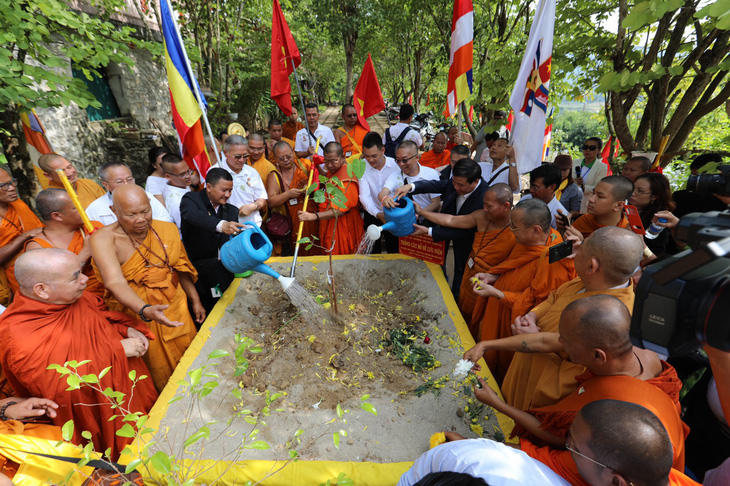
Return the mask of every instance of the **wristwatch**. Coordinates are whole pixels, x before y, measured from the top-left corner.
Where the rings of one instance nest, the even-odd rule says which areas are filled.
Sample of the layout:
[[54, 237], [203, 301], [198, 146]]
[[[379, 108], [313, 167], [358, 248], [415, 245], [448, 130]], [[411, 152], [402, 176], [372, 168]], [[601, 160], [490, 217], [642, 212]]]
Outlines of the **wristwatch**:
[[516, 165], [516, 162], [510, 162], [509, 165], [511, 167], [516, 167], [517, 163]]

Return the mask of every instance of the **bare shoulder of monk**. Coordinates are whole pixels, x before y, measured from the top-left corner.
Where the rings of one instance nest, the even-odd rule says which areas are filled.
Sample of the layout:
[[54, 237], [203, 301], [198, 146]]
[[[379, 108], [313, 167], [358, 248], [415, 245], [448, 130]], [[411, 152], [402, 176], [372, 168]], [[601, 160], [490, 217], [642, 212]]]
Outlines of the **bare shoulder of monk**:
[[[118, 222], [112, 224], [99, 229], [91, 235], [92, 255], [97, 262], [102, 261], [108, 261], [114, 254], [116, 257], [116, 261], [120, 266], [131, 257], [135, 250], [128, 237], [121, 227]], [[114, 249], [113, 253], [108, 250], [113, 247]]]

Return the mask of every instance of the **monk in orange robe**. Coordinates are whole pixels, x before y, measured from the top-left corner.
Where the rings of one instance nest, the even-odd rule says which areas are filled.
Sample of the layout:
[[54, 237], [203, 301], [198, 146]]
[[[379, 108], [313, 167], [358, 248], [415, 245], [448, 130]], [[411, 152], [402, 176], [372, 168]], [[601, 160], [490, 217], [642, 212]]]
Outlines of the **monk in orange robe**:
[[[36, 206], [46, 226], [39, 235], [25, 243], [24, 251], [28, 251], [43, 248], [57, 248], [66, 249], [79, 256], [80, 260], [85, 263], [83, 272], [89, 279], [86, 290], [103, 298], [105, 289], [102, 283], [98, 280], [91, 264], [91, 252], [87, 240], [88, 236], [85, 231], [84, 223], [66, 191], [62, 189], [49, 188], [40, 192], [36, 198]], [[103, 227], [102, 223], [92, 221], [92, 225], [97, 229]], [[11, 285], [16, 292], [17, 283], [12, 276]]]
[[346, 198], [345, 206], [338, 206], [327, 197], [324, 202], [317, 205], [318, 212], [308, 212], [300, 211], [298, 214], [300, 221], [317, 221], [319, 225], [319, 240], [317, 244], [334, 255], [354, 254], [357, 250], [360, 241], [364, 232], [362, 218], [358, 210], [359, 201], [358, 182], [354, 177], [350, 177], [347, 172], [347, 167], [341, 145], [336, 142], [329, 142], [324, 149], [324, 165], [326, 172], [325, 176], [328, 181], [323, 184], [335, 184], [332, 178], [337, 177], [342, 185], [342, 190]]
[[38, 163], [45, 175], [50, 180], [48, 188], [58, 188], [63, 189], [64, 187], [56, 170], [63, 170], [71, 185], [77, 195], [82, 207], [85, 209], [93, 202], [106, 194], [105, 190], [95, 182], [89, 179], [79, 178], [77, 171], [73, 164], [58, 154], [53, 153], [42, 155], [39, 159]]
[[629, 223], [623, 212], [625, 202], [631, 195], [633, 191], [633, 185], [631, 181], [621, 176], [609, 176], [602, 179], [596, 186], [593, 193], [588, 199], [587, 214], [581, 216], [573, 222], [572, 226], [582, 234], [583, 238], [587, 238], [592, 232], [601, 227], [614, 226], [622, 228], [629, 228]]
[[41, 232], [43, 225], [40, 220], [24, 202], [19, 199], [17, 189], [17, 180], [13, 179], [9, 173], [0, 167], [0, 264], [3, 268], [0, 272], [0, 305], [8, 306], [12, 300], [12, 293], [9, 280], [14, 280], [13, 269], [14, 261], [21, 252], [26, 241], [34, 237]]
[[268, 127], [269, 137], [266, 141], [266, 149], [265, 158], [271, 162], [279, 170], [279, 162], [274, 151], [274, 147], [278, 142], [283, 141], [290, 145], [293, 151], [295, 144], [294, 140], [289, 138], [283, 137], [283, 129], [282, 122], [276, 118], [272, 118], [269, 122]]
[[[185, 251], [176, 226], [172, 223], [152, 220], [149, 199], [143, 189], [135, 185], [125, 185], [116, 188], [113, 194], [113, 210], [118, 218], [117, 222], [97, 230], [91, 237], [91, 247], [94, 263], [107, 289], [105, 299], [111, 310], [123, 311], [133, 316], [138, 316], [148, 323], [150, 330], [159, 338], [150, 343], [150, 350], [144, 357], [158, 392], [163, 389], [182, 356], [197, 333], [195, 323], [203, 324], [205, 312], [194, 284], [197, 274]], [[195, 322], [188, 308], [188, 299], [195, 317]]]
[[296, 140], [296, 135], [304, 126], [298, 119], [298, 113], [297, 109], [293, 107], [292, 112], [288, 119], [282, 126], [282, 136], [291, 140]]
[[[483, 202], [483, 211], [476, 211], [467, 215], [457, 216], [430, 211], [426, 211], [416, 205], [416, 211], [418, 215], [432, 222], [441, 226], [467, 229], [476, 227], [473, 247], [466, 266], [460, 289], [458, 306], [466, 323], [470, 324], [472, 320], [472, 313], [478, 297], [473, 290], [474, 283], [470, 280], [477, 274], [488, 272], [490, 268], [503, 262], [509, 255], [516, 243], [514, 234], [509, 228], [509, 217], [512, 205], [513, 197], [511, 189], [505, 184], [499, 183], [491, 186], [485, 192]], [[479, 340], [478, 328], [470, 325], [469, 329], [475, 339]]]
[[150, 379], [142, 379], [133, 384], [129, 377], [131, 370], [139, 377], [150, 373], [140, 357], [145, 353], [150, 339], [155, 337], [141, 322], [122, 313], [107, 311], [101, 298], [84, 291], [87, 279], [81, 272], [77, 256], [67, 250], [53, 249], [41, 249], [21, 255], [17, 261], [15, 270], [21, 290], [0, 319], [0, 334], [4, 336], [0, 346], [0, 363], [17, 396], [26, 397], [34, 396], [51, 399], [60, 405], [52, 422], [60, 427], [73, 418], [75, 424], [72, 442], [83, 445], [82, 431], [89, 431], [96, 451], [111, 449], [110, 457], [115, 460], [131, 439], [115, 435], [122, 426], [124, 414], [110, 407], [108, 398], [94, 388], [86, 386], [69, 390], [66, 380], [48, 366], [74, 360], [91, 360], [78, 368], [80, 373], [98, 375], [110, 367], [97, 384], [102, 390], [108, 387], [125, 395], [122, 406], [127, 413], [148, 413], [158, 396]]
[[[550, 228], [551, 216], [547, 205], [541, 201], [527, 199], [518, 203], [510, 214], [510, 229], [514, 233], [517, 244], [506, 260], [490, 269], [488, 274], [476, 274], [477, 281], [474, 285], [474, 292], [480, 296], [476, 303], [472, 319], [473, 326], [478, 321], [481, 340], [492, 340], [512, 335], [511, 325], [515, 317], [524, 314], [535, 305], [543, 301], [553, 289], [572, 279], [575, 273], [571, 259], [565, 259], [550, 265], [548, 259], [549, 247], [562, 242], [560, 235]], [[513, 353], [509, 351], [488, 351], [485, 355], [485, 360], [496, 380], [501, 383], [512, 359]]]
[[342, 146], [345, 158], [349, 159], [351, 156], [361, 154], [362, 150], [363, 140], [368, 131], [359, 124], [355, 107], [351, 104], [346, 104], [342, 106], [341, 115], [344, 122], [344, 126], [340, 127], [333, 133], [335, 140]]
[[434, 169], [448, 165], [451, 163], [451, 152], [446, 147], [448, 140], [446, 133], [440, 131], [434, 138], [432, 145], [432, 149], [422, 154], [419, 161], [420, 164]]
[[[627, 230], [613, 227], [598, 229], [578, 247], [575, 253], [574, 264], [578, 277], [550, 293], [546, 300], [526, 314], [515, 319], [512, 330], [516, 334], [539, 332], [557, 332], [561, 312], [574, 301], [598, 294], [612, 295], [622, 301], [629, 310], [633, 308], [634, 294], [630, 279], [642, 257], [643, 242], [639, 236]], [[514, 356], [501, 388], [507, 404], [523, 410], [551, 405], [573, 392], [577, 386], [576, 377], [585, 371], [584, 366], [573, 363], [556, 354], [550, 353], [527, 354], [521, 353]]]

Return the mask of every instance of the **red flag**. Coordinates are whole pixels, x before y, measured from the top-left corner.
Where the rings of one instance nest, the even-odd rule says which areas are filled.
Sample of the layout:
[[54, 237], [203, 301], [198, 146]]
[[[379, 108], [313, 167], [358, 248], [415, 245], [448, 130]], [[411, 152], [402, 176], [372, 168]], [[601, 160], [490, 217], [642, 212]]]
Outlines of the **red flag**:
[[273, 6], [271, 52], [271, 97], [288, 117], [292, 113], [290, 75], [296, 67], [301, 64], [301, 57], [291, 32], [285, 19], [278, 0], [274, 0]]
[[474, 120], [474, 107], [472, 106], [470, 106], [469, 114], [469, 118], [472, 123]]
[[612, 175], [612, 170], [609, 162], [609, 158], [611, 151], [613, 136], [609, 136], [609, 138], [604, 147], [601, 154], [601, 162], [607, 166], [607, 175]]
[[509, 112], [506, 128], [509, 131], [511, 131], [513, 122], [514, 120], [514, 112], [512, 111]]
[[369, 53], [353, 95], [353, 101], [358, 117], [358, 123], [364, 128], [370, 131], [370, 127], [366, 120], [369, 117], [380, 112], [385, 109], [385, 105], [382, 94], [372, 61]]

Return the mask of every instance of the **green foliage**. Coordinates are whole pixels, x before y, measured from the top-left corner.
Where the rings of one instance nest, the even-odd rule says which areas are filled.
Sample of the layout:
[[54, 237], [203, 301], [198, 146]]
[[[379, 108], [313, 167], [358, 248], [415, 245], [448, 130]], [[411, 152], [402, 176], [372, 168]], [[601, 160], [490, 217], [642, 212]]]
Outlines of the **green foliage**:
[[330, 480], [329, 479], [324, 483], [323, 483], [318, 486], [354, 486], [354, 482], [351, 478], [347, 477], [347, 473], [341, 472], [336, 479]]
[[580, 148], [587, 138], [592, 137], [600, 137], [605, 142], [608, 136], [606, 123], [604, 114], [598, 114], [582, 111], [570, 111], [562, 110], [554, 116], [551, 149], [551, 154], [566, 153], [570, 153], [574, 157], [582, 158]]

